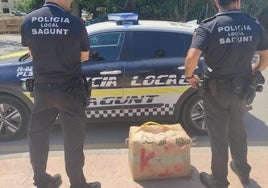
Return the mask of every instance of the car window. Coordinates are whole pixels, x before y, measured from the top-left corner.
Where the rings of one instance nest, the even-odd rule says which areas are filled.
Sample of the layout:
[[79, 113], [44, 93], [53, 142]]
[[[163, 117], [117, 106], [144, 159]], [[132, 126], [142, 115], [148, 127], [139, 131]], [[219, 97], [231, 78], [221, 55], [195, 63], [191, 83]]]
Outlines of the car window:
[[122, 43], [124, 37], [124, 33], [122, 32], [108, 32], [110, 33], [105, 33], [93, 35], [89, 36], [90, 44], [90, 51], [96, 53], [97, 53], [98, 59], [101, 60], [106, 60], [111, 61], [118, 60], [120, 54]]
[[188, 34], [184, 33], [185, 34], [181, 34], [181, 36], [184, 40], [185, 42], [184, 43], [185, 45], [184, 56], [186, 56], [189, 49], [192, 41], [192, 36], [193, 38], [192, 34]]
[[136, 58], [147, 58], [174, 57], [181, 57], [185, 56], [184, 51], [184, 40], [181, 38], [179, 33], [166, 32], [150, 31], [137, 31], [133, 32], [133, 57]]

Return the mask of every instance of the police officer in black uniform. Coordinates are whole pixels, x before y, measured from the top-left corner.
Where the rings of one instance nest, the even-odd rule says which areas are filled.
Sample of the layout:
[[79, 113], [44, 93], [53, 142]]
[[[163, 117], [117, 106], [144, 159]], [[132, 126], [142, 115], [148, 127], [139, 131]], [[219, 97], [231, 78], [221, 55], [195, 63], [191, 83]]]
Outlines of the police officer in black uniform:
[[[208, 174], [204, 172], [200, 173], [200, 181], [207, 187], [214, 188], [228, 187], [229, 183], [227, 179], [228, 169], [228, 146], [230, 149], [232, 160], [229, 165], [233, 171], [239, 178], [242, 184], [249, 184], [249, 176], [251, 168], [247, 160], [247, 133], [243, 121], [243, 117], [245, 113], [245, 101], [242, 94], [247, 90], [249, 79], [256, 70], [263, 71], [268, 65], [268, 40], [264, 30], [257, 20], [242, 13], [240, 9], [241, 0], [214, 0], [220, 11], [214, 17], [204, 20], [196, 30], [194, 34], [192, 43], [187, 55], [185, 62], [185, 77], [192, 87], [197, 89], [200, 82], [199, 77], [193, 73], [203, 52], [205, 62], [204, 66], [205, 78], [205, 92], [203, 97], [205, 114], [205, 122], [208, 128], [208, 132], [212, 153], [212, 159], [211, 166], [212, 174]], [[252, 69], [251, 60], [256, 50], [260, 55], [260, 61], [258, 65]]]
[[85, 109], [86, 92], [81, 77], [82, 76], [81, 63], [89, 58], [89, 42], [86, 30], [83, 23], [80, 18], [75, 17], [68, 13], [72, 0], [46, 0], [44, 6], [39, 9], [32, 12], [25, 17], [21, 30], [22, 38], [22, 45], [28, 47], [33, 59], [34, 91], [34, 106], [32, 111], [30, 124], [28, 133], [30, 154], [30, 159], [34, 174], [34, 184], [39, 188], [58, 188], [61, 184], [61, 176], [58, 174], [52, 176], [46, 173], [46, 167], [48, 158], [49, 146], [49, 130], [56, 118], [58, 117], [62, 126], [64, 141], [65, 163], [66, 171], [70, 181], [71, 188], [97, 188], [101, 187], [99, 182], [87, 183], [83, 173], [84, 158], [83, 147], [84, 143]]

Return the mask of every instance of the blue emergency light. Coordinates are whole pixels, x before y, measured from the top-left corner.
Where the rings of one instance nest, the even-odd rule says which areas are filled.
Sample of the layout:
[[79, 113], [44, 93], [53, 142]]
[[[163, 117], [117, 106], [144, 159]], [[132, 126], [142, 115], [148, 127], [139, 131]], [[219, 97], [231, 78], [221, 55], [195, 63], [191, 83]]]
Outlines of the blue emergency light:
[[111, 14], [108, 14], [108, 20], [112, 21], [116, 21], [118, 25], [137, 25], [138, 23], [138, 14], [132, 13], [115, 13]]

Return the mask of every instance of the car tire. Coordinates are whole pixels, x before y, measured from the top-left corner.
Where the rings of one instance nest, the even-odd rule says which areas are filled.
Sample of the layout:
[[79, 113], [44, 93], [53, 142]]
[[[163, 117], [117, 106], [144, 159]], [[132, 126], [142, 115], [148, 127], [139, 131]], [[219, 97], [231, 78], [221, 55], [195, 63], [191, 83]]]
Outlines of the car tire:
[[187, 129], [190, 133], [198, 135], [207, 135], [207, 128], [204, 123], [204, 113], [203, 102], [201, 98], [199, 97], [197, 93], [193, 93], [195, 94], [190, 95], [187, 99], [183, 105], [183, 107], [181, 113], [181, 119], [185, 129]]
[[0, 95], [0, 141], [8, 141], [20, 138], [26, 134], [29, 122], [30, 112], [28, 108], [22, 101], [17, 98], [13, 96], [7, 95]]

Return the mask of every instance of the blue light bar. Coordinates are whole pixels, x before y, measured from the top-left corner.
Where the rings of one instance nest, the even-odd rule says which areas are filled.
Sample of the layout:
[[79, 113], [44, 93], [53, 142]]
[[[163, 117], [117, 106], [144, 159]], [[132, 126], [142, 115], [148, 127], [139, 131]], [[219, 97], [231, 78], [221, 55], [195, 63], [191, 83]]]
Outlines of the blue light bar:
[[115, 13], [113, 14], [108, 14], [108, 19], [111, 21], [138, 21], [138, 14], [132, 13]]

